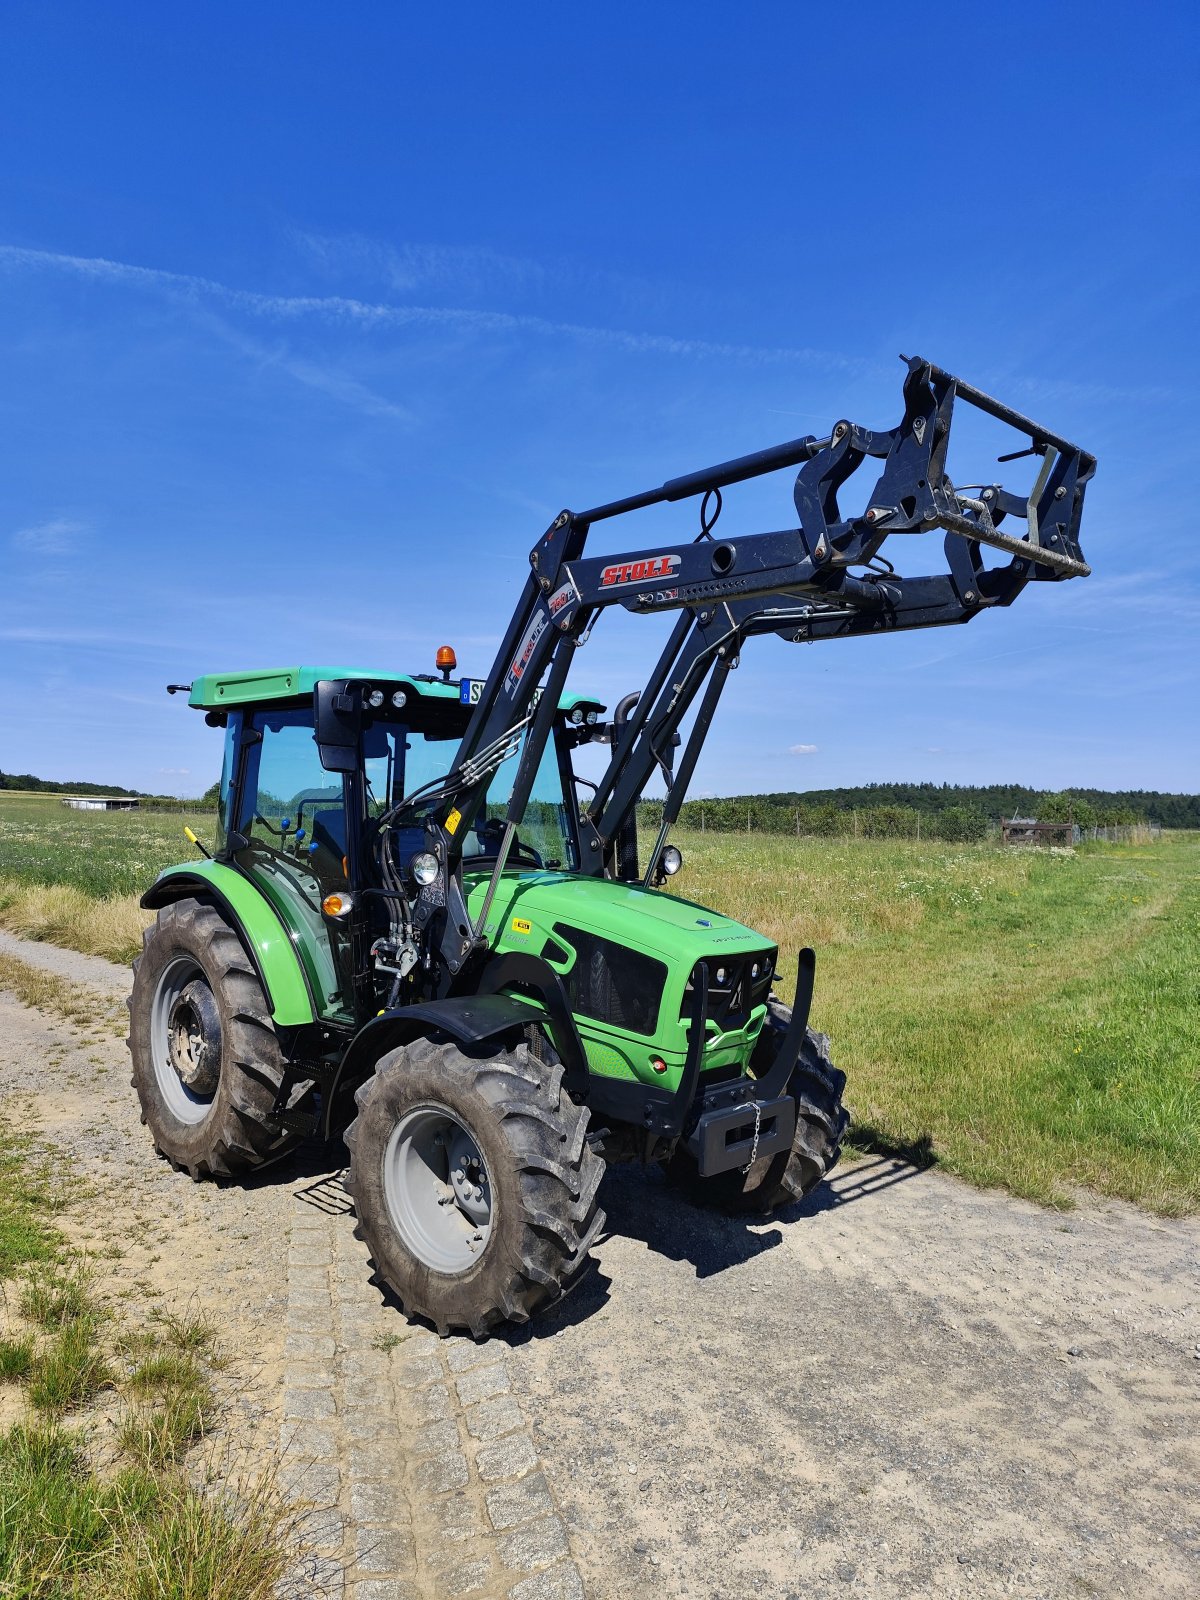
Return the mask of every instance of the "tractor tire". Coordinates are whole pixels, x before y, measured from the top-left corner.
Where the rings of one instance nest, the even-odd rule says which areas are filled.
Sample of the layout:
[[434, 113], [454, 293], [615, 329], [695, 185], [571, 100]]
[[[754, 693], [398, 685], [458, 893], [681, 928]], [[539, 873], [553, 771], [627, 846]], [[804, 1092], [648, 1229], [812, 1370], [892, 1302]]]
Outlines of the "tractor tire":
[[[765, 1214], [811, 1193], [837, 1164], [849, 1115], [842, 1103], [846, 1075], [831, 1064], [828, 1036], [809, 1029], [788, 1087], [797, 1101], [797, 1122], [791, 1150], [758, 1159], [745, 1171], [738, 1169], [701, 1180], [690, 1155], [679, 1147], [667, 1165], [668, 1176], [700, 1199], [734, 1214]], [[772, 997], [751, 1065], [756, 1076], [767, 1072], [791, 1021], [791, 1009]]]
[[[193, 1178], [227, 1178], [256, 1169], [290, 1151], [304, 1136], [271, 1126], [270, 1114], [285, 1067], [265, 991], [236, 932], [212, 905], [184, 898], [160, 909], [155, 924], [144, 932], [142, 954], [134, 961], [128, 1044], [142, 1116], [161, 1155]], [[291, 1110], [308, 1091], [302, 1086], [293, 1093]]]
[[589, 1112], [562, 1092], [562, 1065], [539, 1061], [524, 1040], [493, 1054], [472, 1054], [451, 1040], [423, 1037], [386, 1053], [356, 1095], [357, 1115], [344, 1135], [351, 1157], [346, 1183], [358, 1216], [358, 1236], [368, 1245], [377, 1281], [392, 1291], [408, 1316], [428, 1320], [442, 1337], [459, 1328], [481, 1339], [502, 1322], [523, 1323], [579, 1282], [604, 1219], [596, 1195], [606, 1166], [585, 1141]]

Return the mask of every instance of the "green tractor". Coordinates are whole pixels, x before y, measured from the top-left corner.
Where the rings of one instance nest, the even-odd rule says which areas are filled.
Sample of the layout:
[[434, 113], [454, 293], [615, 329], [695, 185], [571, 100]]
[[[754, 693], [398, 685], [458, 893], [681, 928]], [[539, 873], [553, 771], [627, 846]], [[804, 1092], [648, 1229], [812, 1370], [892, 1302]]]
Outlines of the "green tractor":
[[[682, 863], [669, 838], [725, 682], [748, 638], [771, 633], [791, 643], [961, 622], [1013, 600], [1028, 582], [1086, 575], [1077, 529], [1093, 458], [926, 362], [909, 361], [903, 421], [885, 433], [838, 422], [828, 438], [796, 440], [580, 514], [561, 513], [530, 554], [531, 573], [488, 677], [457, 678], [453, 651], [439, 650], [436, 674], [403, 675], [334, 667], [214, 674], [182, 687], [225, 741], [215, 849], [163, 873], [142, 900], [158, 914], [134, 967], [130, 1037], [134, 1085], [157, 1150], [191, 1177], [236, 1178], [282, 1158], [309, 1136], [343, 1137], [351, 1155], [345, 1181], [379, 1278], [411, 1316], [481, 1337], [505, 1321], [522, 1322], [577, 1283], [604, 1219], [597, 1198], [607, 1162], [659, 1163], [695, 1193], [731, 1210], [765, 1212], [810, 1192], [837, 1162], [848, 1117], [825, 1038], [808, 1027], [816, 958], [803, 949], [790, 1007], [774, 995], [780, 953], [769, 940], [720, 913], [662, 891]], [[633, 613], [676, 613], [669, 640], [643, 689], [607, 709], [566, 689], [568, 669], [604, 610], [616, 604]], [[1021, 431], [1040, 469], [1024, 497], [990, 484], [968, 498], [945, 475], [945, 447], [956, 397]], [[592, 523], [692, 495], [702, 496], [700, 537], [615, 557], [583, 555]], [[797, 530], [716, 538], [722, 487], [797, 464]], [[878, 552], [889, 533], [926, 531], [944, 530], [948, 572], [905, 579]], [[835, 491], [869, 455], [885, 463], [865, 512], [845, 520]], [[655, 774], [666, 786], [660, 825], [642, 859], [635, 808]], [[578, 751], [600, 746], [598, 782], [575, 772]], [[987, 546], [1007, 553], [1007, 563], [985, 567]], [[1024, 518], [1021, 537], [1000, 524]]]

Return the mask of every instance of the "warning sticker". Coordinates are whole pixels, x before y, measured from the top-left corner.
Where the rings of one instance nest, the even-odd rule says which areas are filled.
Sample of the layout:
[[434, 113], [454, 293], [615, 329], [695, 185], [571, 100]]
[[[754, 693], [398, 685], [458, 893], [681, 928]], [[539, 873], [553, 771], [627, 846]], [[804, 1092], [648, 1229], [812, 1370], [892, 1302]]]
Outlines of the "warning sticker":
[[513, 917], [511, 924], [512, 932], [527, 936], [532, 930], [532, 924], [529, 920], [517, 917]]
[[446, 832], [452, 836], [455, 835], [462, 819], [461, 812], [457, 809], [452, 809], [446, 818], [444, 826]]

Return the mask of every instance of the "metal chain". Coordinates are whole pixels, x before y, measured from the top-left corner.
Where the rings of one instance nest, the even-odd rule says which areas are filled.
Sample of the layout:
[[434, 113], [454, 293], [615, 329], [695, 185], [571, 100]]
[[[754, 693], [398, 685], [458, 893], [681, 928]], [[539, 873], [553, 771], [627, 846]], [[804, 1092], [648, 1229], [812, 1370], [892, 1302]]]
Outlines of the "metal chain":
[[761, 1102], [755, 1101], [755, 1121], [752, 1148], [748, 1162], [742, 1170], [743, 1174], [748, 1174], [756, 1159], [759, 1142], [761, 1122]]

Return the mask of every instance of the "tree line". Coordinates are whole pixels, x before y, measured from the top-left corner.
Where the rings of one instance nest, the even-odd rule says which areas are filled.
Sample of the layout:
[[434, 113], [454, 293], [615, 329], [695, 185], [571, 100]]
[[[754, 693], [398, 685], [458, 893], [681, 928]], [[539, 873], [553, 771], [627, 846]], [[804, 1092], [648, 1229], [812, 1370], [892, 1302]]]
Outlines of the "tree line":
[[[732, 797], [729, 803], [818, 808], [832, 806], [840, 811], [900, 808], [931, 818], [946, 810], [965, 809], [976, 812], [993, 821], [1021, 816], [1047, 821], [1072, 820], [1085, 827], [1127, 825], [1150, 821], [1169, 828], [1200, 828], [1200, 795], [1141, 790], [1111, 791], [1082, 786], [1059, 792], [1019, 785], [967, 785], [920, 783], [881, 783], [858, 786]], [[725, 803], [705, 800], [688, 804], [708, 805]]]

